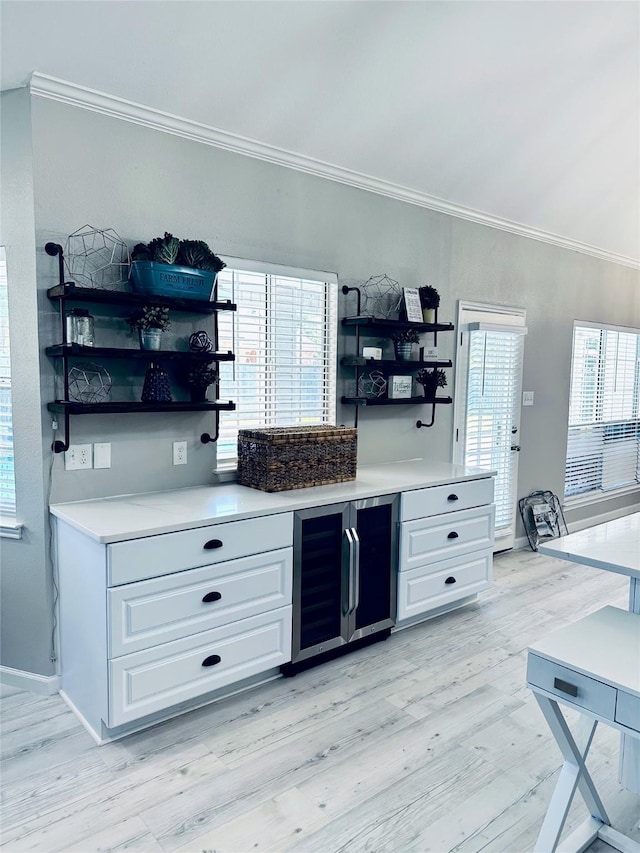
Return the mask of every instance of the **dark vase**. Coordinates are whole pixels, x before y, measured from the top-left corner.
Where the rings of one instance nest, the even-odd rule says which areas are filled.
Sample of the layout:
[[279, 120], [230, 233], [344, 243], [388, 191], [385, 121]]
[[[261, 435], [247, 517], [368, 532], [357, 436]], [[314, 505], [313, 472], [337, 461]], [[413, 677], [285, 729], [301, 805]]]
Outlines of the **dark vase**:
[[143, 402], [172, 402], [172, 396], [167, 372], [160, 365], [152, 363], [145, 375], [144, 383], [141, 398]]
[[422, 382], [424, 395], [427, 399], [432, 399], [436, 397], [437, 387], [437, 380], [434, 376], [434, 378], [429, 378], [426, 382]]
[[206, 402], [207, 386], [192, 386], [190, 389], [190, 396], [191, 402], [197, 403], [202, 402]]

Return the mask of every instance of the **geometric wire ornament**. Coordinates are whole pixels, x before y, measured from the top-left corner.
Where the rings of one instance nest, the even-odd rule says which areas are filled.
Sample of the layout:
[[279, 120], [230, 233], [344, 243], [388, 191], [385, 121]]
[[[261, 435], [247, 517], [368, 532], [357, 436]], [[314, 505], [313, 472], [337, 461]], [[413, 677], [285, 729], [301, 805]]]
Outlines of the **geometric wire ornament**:
[[98, 403], [108, 401], [111, 391], [112, 382], [108, 371], [101, 365], [89, 362], [82, 362], [69, 369], [69, 398], [77, 402], [86, 403]]
[[363, 313], [368, 316], [386, 319], [397, 319], [403, 303], [403, 295], [402, 290], [398, 282], [385, 275], [372, 276], [362, 285]]
[[387, 389], [387, 382], [384, 376], [380, 371], [375, 370], [359, 377], [358, 386], [358, 396], [368, 398], [376, 398], [383, 397]]
[[65, 259], [70, 278], [85, 287], [119, 291], [127, 289], [130, 263], [130, 254], [126, 244], [113, 229], [100, 230], [89, 225], [85, 225], [67, 237], [65, 252]]

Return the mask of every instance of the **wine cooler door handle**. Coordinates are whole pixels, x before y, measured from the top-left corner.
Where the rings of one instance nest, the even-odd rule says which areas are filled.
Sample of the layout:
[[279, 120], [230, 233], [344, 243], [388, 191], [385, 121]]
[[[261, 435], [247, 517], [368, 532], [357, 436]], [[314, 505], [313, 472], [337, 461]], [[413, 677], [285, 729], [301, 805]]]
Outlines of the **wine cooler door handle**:
[[356, 528], [352, 528], [352, 533], [354, 541], [354, 584], [355, 588], [354, 601], [354, 611], [359, 606], [360, 598], [360, 540]]
[[348, 583], [348, 599], [346, 613], [351, 613], [354, 608], [354, 560], [355, 556], [354, 549], [354, 542], [352, 533], [352, 529], [346, 527], [344, 532], [347, 539], [349, 550]]

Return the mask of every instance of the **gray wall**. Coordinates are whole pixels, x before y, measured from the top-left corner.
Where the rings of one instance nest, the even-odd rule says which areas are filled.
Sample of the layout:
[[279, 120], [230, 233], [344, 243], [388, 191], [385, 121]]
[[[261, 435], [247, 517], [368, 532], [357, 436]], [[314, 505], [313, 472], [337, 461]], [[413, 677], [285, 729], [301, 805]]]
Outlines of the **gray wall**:
[[[536, 406], [523, 409], [519, 496], [541, 487], [562, 494], [567, 422], [572, 322], [578, 319], [640, 326], [639, 277], [638, 271], [263, 162], [50, 101], [35, 99], [32, 104], [36, 253], [40, 294], [57, 281], [56, 265], [41, 248], [49, 238], [63, 243], [67, 235], [87, 223], [100, 228], [113, 227], [130, 244], [169, 230], [180, 236], [205, 239], [217, 253], [338, 272], [341, 283], [366, 280], [372, 274], [386, 273], [408, 287], [432, 282], [442, 294], [440, 317], [454, 320], [457, 299], [492, 302], [526, 308], [529, 333], [526, 341], [524, 388], [535, 391]], [[83, 417], [72, 420], [72, 442], [112, 442], [112, 469], [103, 471], [64, 472], [61, 455], [53, 459], [52, 500], [56, 501], [211, 483], [213, 448], [199, 444], [199, 433], [211, 426], [205, 415]], [[447, 461], [451, 455], [452, 407], [439, 407], [435, 428], [415, 430], [416, 408], [392, 407], [362, 412], [359, 424], [359, 459], [361, 463], [421, 456]], [[6, 638], [6, 662], [22, 660], [30, 618], [22, 586], [6, 584], [2, 591], [22, 613], [23, 629]], [[55, 338], [53, 309], [41, 298], [41, 347]], [[189, 465], [176, 468], [171, 465], [171, 441], [178, 439], [189, 441]], [[631, 498], [605, 502], [582, 511], [589, 517], [631, 504]], [[51, 396], [53, 369], [46, 359], [42, 366], [43, 403]], [[46, 476], [51, 436], [48, 425], [42, 443], [45, 463], [38, 476]], [[445, 358], [453, 354], [454, 337], [442, 335], [439, 342]], [[354, 411], [344, 406], [337, 422], [352, 423]], [[41, 658], [35, 671], [46, 672], [47, 659]], [[33, 594], [46, 596], [45, 582]]]

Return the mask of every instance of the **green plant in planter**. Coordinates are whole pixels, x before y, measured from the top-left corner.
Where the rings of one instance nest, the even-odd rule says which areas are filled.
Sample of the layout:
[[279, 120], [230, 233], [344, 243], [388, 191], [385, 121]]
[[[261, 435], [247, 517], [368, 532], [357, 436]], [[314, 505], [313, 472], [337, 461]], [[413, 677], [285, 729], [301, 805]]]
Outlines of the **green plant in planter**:
[[419, 333], [416, 329], [408, 328], [404, 329], [395, 330], [391, 335], [392, 340], [396, 343], [418, 343], [420, 338]]
[[132, 261], [152, 261], [158, 263], [190, 267], [196, 269], [218, 272], [227, 265], [209, 248], [206, 242], [197, 240], [180, 239], [165, 231], [164, 237], [156, 237], [148, 243], [140, 243], [135, 245], [131, 254]]
[[190, 390], [192, 401], [204, 401], [206, 398], [206, 392], [208, 387], [217, 381], [218, 375], [217, 369], [209, 363], [202, 361], [192, 363], [184, 372], [183, 377], [184, 382]]
[[139, 330], [158, 329], [165, 332], [171, 325], [169, 317], [169, 308], [162, 306], [145, 306], [135, 311], [127, 320], [132, 331]]
[[448, 384], [445, 372], [441, 369], [435, 369], [421, 368], [416, 374], [415, 379], [419, 384], [423, 385], [425, 396], [430, 397], [434, 397], [438, 388], [443, 388]]
[[440, 296], [438, 292], [433, 286], [426, 285], [419, 288], [419, 296], [422, 309], [435, 309], [439, 307], [440, 301]]

